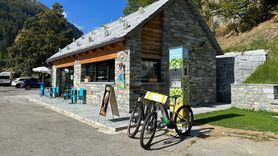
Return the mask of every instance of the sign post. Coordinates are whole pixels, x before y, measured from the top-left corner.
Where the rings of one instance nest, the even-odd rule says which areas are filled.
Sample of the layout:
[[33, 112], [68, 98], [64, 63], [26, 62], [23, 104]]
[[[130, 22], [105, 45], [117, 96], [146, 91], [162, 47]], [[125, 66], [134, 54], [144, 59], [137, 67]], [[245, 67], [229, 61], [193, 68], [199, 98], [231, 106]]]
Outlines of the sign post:
[[170, 100], [170, 110], [173, 111], [177, 111], [177, 110], [180, 106], [188, 104], [189, 100], [189, 89], [188, 66], [188, 62], [189, 58], [188, 49], [181, 47], [177, 47], [175, 48], [171, 48], [169, 51], [169, 65], [170, 85], [170, 96], [177, 96], [176, 100], [172, 98]]

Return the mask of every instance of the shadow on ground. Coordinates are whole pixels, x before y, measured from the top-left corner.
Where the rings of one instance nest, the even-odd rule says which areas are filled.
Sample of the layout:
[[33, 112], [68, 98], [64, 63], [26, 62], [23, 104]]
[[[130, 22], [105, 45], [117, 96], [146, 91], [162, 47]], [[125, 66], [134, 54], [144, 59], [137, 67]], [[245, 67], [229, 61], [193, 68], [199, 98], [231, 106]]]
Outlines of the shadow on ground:
[[150, 148], [146, 150], [160, 150], [174, 146], [192, 138], [196, 137], [201, 138], [205, 138], [209, 137], [209, 133], [215, 128], [197, 128], [192, 130], [188, 136], [182, 136], [174, 135], [176, 136], [167, 135], [166, 138], [165, 138], [158, 140], [158, 137], [162, 136], [169, 133], [167, 132], [169, 131], [165, 131], [161, 134], [155, 135], [156, 140], [152, 143]]
[[[150, 148], [146, 150], [159, 150], [171, 147], [181, 143], [185, 141], [195, 137], [200, 138], [206, 138], [210, 137], [210, 132], [215, 129], [213, 128], [205, 128], [197, 127], [195, 126], [206, 124], [211, 122], [223, 120], [237, 117], [244, 116], [240, 114], [231, 114], [216, 115], [212, 117], [210, 117], [194, 120], [194, 125], [189, 135], [184, 137], [175, 135], [176, 136], [171, 135], [168, 130], [158, 130], [155, 135], [155, 138], [152, 143]], [[167, 138], [163, 137], [161, 136], [167, 136], [165, 137]], [[137, 136], [136, 139], [139, 139]], [[141, 133], [139, 132], [138, 132], [139, 134]]]
[[194, 125], [197, 126], [205, 124], [212, 122], [219, 121], [221, 120], [233, 118], [242, 116], [244, 115], [238, 114], [232, 114], [234, 113], [230, 114], [216, 115], [215, 116], [204, 118], [199, 119], [195, 120], [194, 121]]

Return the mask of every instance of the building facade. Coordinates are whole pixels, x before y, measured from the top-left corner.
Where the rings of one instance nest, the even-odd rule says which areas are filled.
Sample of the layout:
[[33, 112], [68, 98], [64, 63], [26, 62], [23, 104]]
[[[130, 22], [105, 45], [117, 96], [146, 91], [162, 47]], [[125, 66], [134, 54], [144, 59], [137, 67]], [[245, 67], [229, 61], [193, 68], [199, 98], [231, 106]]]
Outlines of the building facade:
[[101, 105], [104, 91], [105, 85], [109, 84], [114, 86], [117, 102], [119, 109], [123, 111], [130, 111], [138, 97], [134, 92], [136, 90], [147, 90], [169, 95], [169, 49], [181, 46], [188, 49], [189, 53], [189, 103], [192, 105], [207, 105], [212, 103], [216, 103], [216, 54], [222, 52], [216, 40], [203, 19], [194, 3], [190, 0], [160, 0], [144, 8], [139, 8], [138, 11], [111, 23], [97, 29], [74, 41], [47, 60], [48, 63], [52, 64], [52, 86], [61, 86], [62, 90], [72, 87], [81, 87], [86, 89], [87, 93], [87, 104]]

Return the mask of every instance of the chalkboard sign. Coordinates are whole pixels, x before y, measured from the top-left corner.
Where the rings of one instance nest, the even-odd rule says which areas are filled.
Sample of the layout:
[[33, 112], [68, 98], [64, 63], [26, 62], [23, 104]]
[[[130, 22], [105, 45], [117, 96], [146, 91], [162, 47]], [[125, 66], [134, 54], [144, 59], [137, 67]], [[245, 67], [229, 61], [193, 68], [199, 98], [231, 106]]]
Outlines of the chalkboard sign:
[[102, 102], [100, 113], [100, 115], [105, 116], [106, 116], [107, 112], [107, 108], [109, 103], [110, 103], [112, 114], [113, 115], [120, 116], [119, 113], [119, 112], [118, 108], [115, 94], [113, 86], [109, 85], [106, 85], [105, 88], [105, 90]]

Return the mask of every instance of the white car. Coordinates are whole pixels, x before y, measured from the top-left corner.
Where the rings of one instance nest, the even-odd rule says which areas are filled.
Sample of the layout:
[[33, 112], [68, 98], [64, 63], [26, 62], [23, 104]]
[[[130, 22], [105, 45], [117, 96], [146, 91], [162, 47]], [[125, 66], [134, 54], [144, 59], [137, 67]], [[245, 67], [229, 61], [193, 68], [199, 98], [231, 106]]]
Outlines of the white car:
[[11, 73], [9, 72], [4, 72], [0, 73], [0, 85], [11, 85]]
[[22, 85], [24, 80], [26, 80], [26, 78], [16, 78], [13, 82], [12, 80], [11, 86], [13, 86], [17, 88], [20, 88]]

